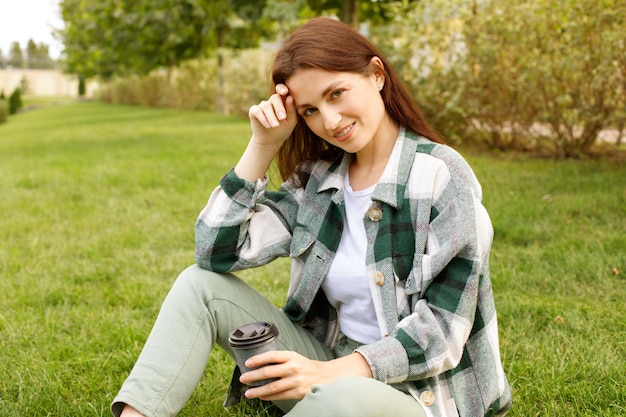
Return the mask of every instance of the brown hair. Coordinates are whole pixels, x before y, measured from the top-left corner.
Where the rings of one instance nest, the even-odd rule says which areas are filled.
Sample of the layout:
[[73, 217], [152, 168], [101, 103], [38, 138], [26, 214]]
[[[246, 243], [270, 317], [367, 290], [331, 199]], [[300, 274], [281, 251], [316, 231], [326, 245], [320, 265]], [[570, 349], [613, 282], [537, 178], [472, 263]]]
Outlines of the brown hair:
[[[278, 50], [272, 69], [272, 79], [274, 84], [285, 83], [298, 69], [313, 68], [331, 72], [349, 72], [367, 75], [371, 73], [370, 61], [374, 57], [380, 57], [384, 67], [385, 84], [381, 94], [386, 110], [394, 121], [412, 131], [434, 142], [443, 142], [429, 126], [409, 92], [392, 67], [377, 49], [359, 32], [340, 22], [329, 18], [315, 18], [296, 29]], [[277, 156], [277, 166], [283, 179], [301, 182], [303, 178], [293, 178], [297, 165], [307, 160], [326, 160], [333, 161], [342, 156], [344, 151], [329, 144], [311, 131], [299, 115], [299, 120], [291, 138], [283, 144]]]

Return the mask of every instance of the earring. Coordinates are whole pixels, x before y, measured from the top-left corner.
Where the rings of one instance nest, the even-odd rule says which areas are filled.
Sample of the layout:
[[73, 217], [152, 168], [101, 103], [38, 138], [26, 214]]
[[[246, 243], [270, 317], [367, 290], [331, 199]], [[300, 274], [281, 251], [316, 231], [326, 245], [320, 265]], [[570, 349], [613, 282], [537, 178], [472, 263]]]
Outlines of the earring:
[[377, 86], [379, 91], [383, 91], [382, 90], [384, 86], [383, 84], [380, 84]]

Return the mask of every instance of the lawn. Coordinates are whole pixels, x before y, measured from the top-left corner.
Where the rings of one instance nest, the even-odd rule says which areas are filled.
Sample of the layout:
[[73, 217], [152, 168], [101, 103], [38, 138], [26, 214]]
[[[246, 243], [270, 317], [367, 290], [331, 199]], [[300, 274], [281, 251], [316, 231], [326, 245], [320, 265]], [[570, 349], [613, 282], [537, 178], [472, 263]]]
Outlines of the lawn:
[[[107, 416], [109, 404], [136, 359], [163, 299], [177, 274], [193, 261], [193, 227], [197, 216], [220, 177], [236, 162], [249, 137], [247, 121], [197, 112], [117, 106], [85, 102], [62, 102], [12, 116], [0, 128], [0, 274], [0, 416]], [[514, 392], [514, 405], [510, 417], [626, 416], [626, 166], [595, 160], [569, 161], [540, 160], [518, 156], [465, 152], [483, 186], [486, 206], [494, 222], [495, 240], [492, 252], [492, 277], [499, 314], [502, 359]], [[213, 352], [205, 377], [181, 416], [235, 416], [254, 415], [241, 408], [225, 411], [221, 405], [232, 365], [222, 351]], [[287, 286], [287, 260], [241, 274], [280, 306]]]

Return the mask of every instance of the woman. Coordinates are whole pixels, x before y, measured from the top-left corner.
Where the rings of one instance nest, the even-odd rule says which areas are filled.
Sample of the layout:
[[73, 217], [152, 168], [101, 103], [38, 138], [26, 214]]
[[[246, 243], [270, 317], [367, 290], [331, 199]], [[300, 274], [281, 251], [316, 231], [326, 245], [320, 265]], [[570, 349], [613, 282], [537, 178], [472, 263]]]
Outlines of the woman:
[[[229, 331], [244, 324], [261, 320], [278, 325], [280, 349], [252, 357], [245, 365], [255, 369], [233, 379], [230, 403], [242, 385], [244, 397], [274, 402], [289, 416], [502, 416], [510, 406], [510, 390], [500, 362], [495, 308], [489, 277], [488, 259], [492, 236], [491, 222], [481, 203], [481, 188], [470, 168], [458, 153], [441, 143], [428, 126], [399, 78], [381, 54], [359, 33], [332, 19], [318, 18], [297, 29], [278, 51], [272, 70], [275, 92], [269, 99], [249, 108], [252, 137], [238, 164], [219, 182], [196, 224], [196, 265], [183, 272], [168, 295], [140, 358], [111, 407], [115, 415], [176, 415], [199, 381], [215, 343], [234, 356], [227, 342]], [[284, 255], [293, 258], [287, 303], [281, 310], [229, 272], [262, 265]], [[275, 158], [285, 182], [278, 191], [267, 191], [267, 170]], [[256, 380], [279, 378], [259, 387], [248, 387]]]

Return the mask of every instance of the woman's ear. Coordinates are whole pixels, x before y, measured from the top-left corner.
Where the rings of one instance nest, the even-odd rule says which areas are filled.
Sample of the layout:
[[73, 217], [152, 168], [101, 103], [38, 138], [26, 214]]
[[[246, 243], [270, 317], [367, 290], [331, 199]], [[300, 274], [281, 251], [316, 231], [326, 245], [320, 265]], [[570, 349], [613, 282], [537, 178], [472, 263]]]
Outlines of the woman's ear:
[[379, 91], [383, 89], [385, 82], [385, 74], [384, 65], [380, 57], [375, 56], [370, 59], [370, 73], [374, 80], [376, 84]]

